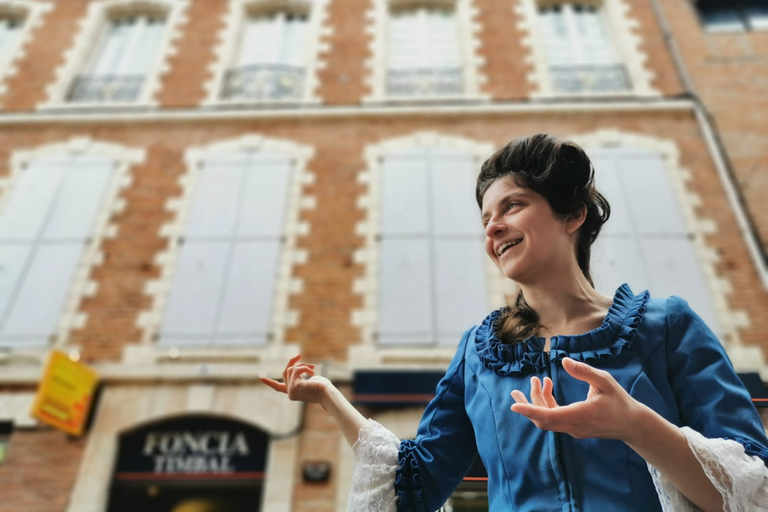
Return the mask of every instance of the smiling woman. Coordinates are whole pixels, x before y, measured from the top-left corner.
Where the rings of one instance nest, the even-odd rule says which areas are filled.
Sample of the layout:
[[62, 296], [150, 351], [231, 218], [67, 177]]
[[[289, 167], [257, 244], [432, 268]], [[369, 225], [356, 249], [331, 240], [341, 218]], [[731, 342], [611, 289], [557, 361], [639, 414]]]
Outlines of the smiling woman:
[[689, 512], [768, 510], [768, 441], [758, 415], [716, 336], [681, 297], [655, 298], [647, 291], [636, 294], [624, 283], [611, 297], [595, 290], [590, 271], [591, 247], [611, 213], [607, 200], [595, 189], [593, 166], [581, 147], [546, 134], [512, 141], [484, 162], [477, 181], [476, 196], [485, 230], [485, 252], [506, 277], [516, 282], [520, 290], [514, 305], [494, 311], [462, 336], [456, 353], [423, 416], [415, 440], [400, 440], [380, 424], [364, 418], [326, 378], [314, 375], [314, 366], [293, 358], [286, 367], [283, 383], [261, 379], [293, 400], [319, 403], [336, 419], [357, 456], [348, 511], [432, 512], [444, 504], [478, 455], [487, 469], [490, 510], [523, 512], [593, 510]]

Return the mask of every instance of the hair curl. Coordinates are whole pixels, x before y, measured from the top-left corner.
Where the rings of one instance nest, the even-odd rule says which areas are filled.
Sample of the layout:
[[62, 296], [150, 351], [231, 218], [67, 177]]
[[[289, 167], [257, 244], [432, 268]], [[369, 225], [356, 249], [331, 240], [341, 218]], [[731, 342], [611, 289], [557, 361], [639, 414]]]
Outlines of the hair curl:
[[[599, 234], [603, 224], [610, 218], [610, 206], [606, 198], [594, 188], [594, 169], [590, 160], [582, 148], [573, 142], [559, 139], [551, 135], [539, 134], [513, 140], [483, 163], [477, 180], [476, 195], [478, 206], [482, 208], [483, 195], [496, 180], [510, 176], [518, 186], [532, 190], [545, 198], [555, 214], [565, 221], [577, 218], [586, 207], [586, 217], [578, 232], [576, 256], [579, 267], [590, 284], [594, 286], [590, 270], [591, 247]], [[520, 342], [533, 335], [541, 328], [538, 315], [527, 303], [521, 289], [513, 306], [505, 308], [497, 323], [498, 337], [505, 343]]]

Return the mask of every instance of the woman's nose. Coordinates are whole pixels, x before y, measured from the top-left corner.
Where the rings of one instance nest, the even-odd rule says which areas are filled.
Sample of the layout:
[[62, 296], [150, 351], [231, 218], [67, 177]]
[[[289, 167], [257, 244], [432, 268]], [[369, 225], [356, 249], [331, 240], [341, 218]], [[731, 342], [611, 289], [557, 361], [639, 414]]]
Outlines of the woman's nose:
[[486, 227], [486, 236], [492, 238], [499, 233], [504, 231], [507, 227], [502, 223], [497, 221], [491, 220]]

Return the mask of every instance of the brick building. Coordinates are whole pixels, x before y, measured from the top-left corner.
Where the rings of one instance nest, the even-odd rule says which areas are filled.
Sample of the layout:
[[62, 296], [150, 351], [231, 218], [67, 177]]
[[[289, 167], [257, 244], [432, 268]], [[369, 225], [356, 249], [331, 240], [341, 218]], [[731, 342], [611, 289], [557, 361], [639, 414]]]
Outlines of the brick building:
[[[612, 0], [577, 2], [512, 0], [6, 0], [0, 1], [0, 322], [0, 420], [13, 427], [0, 468], [0, 512], [95, 512], [127, 510], [207, 511], [225, 490], [272, 512], [345, 511], [352, 452], [321, 408], [288, 402], [258, 382], [261, 375], [279, 376], [287, 359], [300, 352], [354, 397], [362, 380], [383, 369], [399, 381], [445, 368], [462, 331], [508, 300], [514, 289], [483, 256], [473, 181], [483, 159], [514, 137], [545, 131], [578, 142], [594, 159], [598, 182], [615, 211], [595, 249], [594, 268], [599, 289], [608, 294], [623, 282], [658, 295], [682, 295], [717, 332], [738, 370], [767, 376], [768, 326], [763, 320], [768, 309], [768, 208], [768, 129], [764, 84], [768, 74], [768, 15], [755, 4], [714, 0]], [[74, 439], [35, 422], [28, 413], [49, 350], [64, 350], [99, 371], [103, 390], [87, 435]], [[187, 443], [249, 460], [254, 468], [236, 478], [211, 478], [224, 459], [196, 472], [170, 469], [175, 434], [204, 429], [232, 435]], [[367, 413], [403, 436], [413, 435], [424, 403], [417, 395], [390, 400], [356, 398]], [[483, 510], [483, 489], [469, 485], [452, 503], [454, 511]], [[154, 458], [154, 477], [133, 478], [131, 454]]]

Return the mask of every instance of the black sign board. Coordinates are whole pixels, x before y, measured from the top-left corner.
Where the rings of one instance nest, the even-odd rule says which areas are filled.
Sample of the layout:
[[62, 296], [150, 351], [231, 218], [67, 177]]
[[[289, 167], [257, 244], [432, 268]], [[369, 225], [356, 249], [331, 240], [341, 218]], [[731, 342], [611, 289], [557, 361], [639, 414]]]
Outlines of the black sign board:
[[115, 473], [115, 481], [179, 480], [264, 479], [268, 441], [267, 434], [252, 426], [233, 419], [211, 416], [193, 415], [168, 419], [145, 425], [121, 435], [119, 439], [119, 452]]

